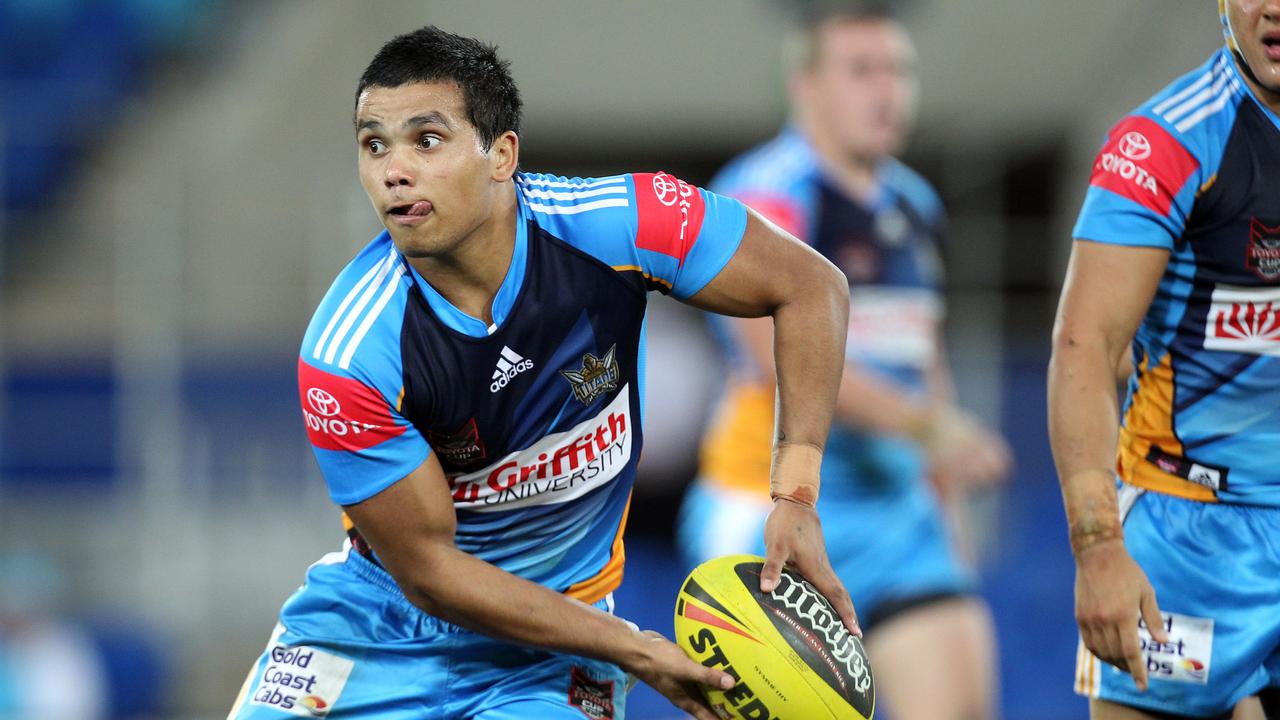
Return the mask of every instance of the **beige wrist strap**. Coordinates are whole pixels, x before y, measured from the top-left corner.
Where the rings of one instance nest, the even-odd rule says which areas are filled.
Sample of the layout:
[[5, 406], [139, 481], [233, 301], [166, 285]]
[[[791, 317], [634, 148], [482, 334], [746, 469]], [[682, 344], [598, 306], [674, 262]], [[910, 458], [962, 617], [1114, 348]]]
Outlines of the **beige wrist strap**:
[[1123, 541], [1124, 536], [1122, 525], [1118, 519], [1112, 522], [1101, 522], [1074, 523], [1069, 526], [1069, 540], [1073, 555], [1079, 556], [1084, 550], [1102, 543], [1117, 540]]
[[820, 479], [819, 473], [822, 459], [822, 451], [815, 446], [782, 442], [776, 446], [773, 453], [770, 477], [770, 497], [775, 500], [783, 499], [814, 508], [818, 499]]

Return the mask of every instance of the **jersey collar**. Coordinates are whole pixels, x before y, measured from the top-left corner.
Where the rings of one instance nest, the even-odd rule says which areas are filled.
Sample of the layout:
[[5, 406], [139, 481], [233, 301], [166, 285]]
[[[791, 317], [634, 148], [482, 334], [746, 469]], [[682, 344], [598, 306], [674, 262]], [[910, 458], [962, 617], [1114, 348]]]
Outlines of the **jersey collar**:
[[527, 212], [518, 191], [516, 233], [512, 257], [508, 269], [491, 305], [492, 325], [487, 325], [480, 319], [473, 317], [457, 308], [427, 282], [410, 264], [406, 262], [417, 286], [423, 294], [430, 308], [446, 326], [458, 332], [469, 336], [483, 338], [495, 332], [503, 324], [513, 308], [524, 280], [528, 250]]
[[1237, 91], [1244, 94], [1256, 105], [1278, 130], [1280, 130], [1280, 117], [1258, 97], [1254, 90], [1248, 83], [1238, 62], [1236, 58], [1236, 51], [1225, 49], [1220, 51], [1227, 55], [1227, 64], [1236, 81]]

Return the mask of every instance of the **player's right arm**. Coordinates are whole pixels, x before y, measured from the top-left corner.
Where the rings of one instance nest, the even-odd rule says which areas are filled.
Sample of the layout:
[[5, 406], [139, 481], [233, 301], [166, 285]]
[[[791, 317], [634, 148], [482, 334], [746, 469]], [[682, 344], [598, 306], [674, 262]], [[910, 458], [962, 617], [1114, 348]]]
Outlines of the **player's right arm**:
[[[843, 371], [834, 409], [835, 417], [845, 424], [872, 432], [913, 436], [921, 433], [929, 411], [929, 403], [925, 400], [910, 398], [908, 394], [877, 378], [854, 363], [846, 361]], [[770, 381], [774, 379], [773, 352], [773, 328], [769, 318], [736, 318], [732, 321], [737, 336], [748, 351], [754, 366]]]
[[[656, 688], [678, 706], [702, 720], [717, 720], [702, 702], [696, 683], [732, 687], [732, 677], [692, 661], [679, 648], [655, 633], [641, 633], [617, 618], [467, 554], [455, 547], [456, 514], [448, 480], [426, 439], [399, 409], [404, 380], [398, 343], [407, 293], [394, 293], [394, 284], [405, 282], [399, 258], [388, 242], [376, 241], [345, 270], [322, 303], [304, 339], [298, 369], [299, 391], [309, 438], [332, 499], [341, 506], [410, 602], [429, 614], [495, 638], [612, 661]], [[378, 297], [384, 298], [364, 323], [353, 322]]]
[[[1012, 459], [1002, 438], [985, 428], [980, 420], [955, 405], [950, 389], [950, 371], [944, 354], [942, 338], [938, 337], [934, 345], [936, 349], [929, 366], [929, 391], [923, 395], [906, 391], [898, 385], [884, 380], [848, 358], [843, 366], [834, 408], [834, 418], [846, 426], [870, 432], [906, 437], [920, 444], [928, 456], [933, 473], [947, 472], [948, 486], [982, 486], [1001, 480], [1007, 473]], [[729, 192], [795, 237], [810, 245], [802, 203], [784, 192], [750, 187], [730, 187]], [[768, 318], [734, 318], [729, 322], [763, 380], [774, 381], [773, 327]], [[942, 215], [940, 201], [936, 201], [938, 218]]]
[[1050, 438], [1062, 491], [1076, 567], [1076, 616], [1084, 643], [1096, 657], [1131, 672], [1139, 688], [1146, 689], [1146, 668], [1141, 656], [1137, 627], [1139, 611], [1153, 630], [1163, 631], [1153, 587], [1125, 549], [1117, 502], [1114, 468], [1119, 424], [1115, 371], [1152, 299], [1168, 259], [1168, 251], [1158, 248], [1130, 247], [1075, 240], [1054, 328], [1053, 352], [1048, 377]]
[[1061, 485], [1076, 569], [1076, 617], [1084, 644], [1096, 657], [1131, 673], [1139, 690], [1147, 687], [1146, 666], [1142, 658], [1137, 622], [1140, 614], [1156, 640], [1166, 641], [1152, 584], [1125, 548], [1116, 494], [1115, 457], [1119, 432], [1119, 405], [1116, 392], [1117, 369], [1154, 298], [1171, 255], [1185, 228], [1199, 188], [1208, 178], [1207, 155], [1194, 153], [1187, 138], [1156, 115], [1141, 109], [1115, 125], [1097, 156], [1086, 197], [1075, 231], [1075, 239], [1056, 319], [1048, 382], [1050, 440]]
[[704, 704], [695, 684], [701, 683], [730, 689], [734, 680], [726, 673], [691, 661], [684, 652], [655, 632], [642, 632], [620, 619], [538, 584], [520, 578], [454, 547], [456, 517], [447, 481], [434, 454], [408, 476], [368, 499], [344, 508], [408, 599], [416, 606], [438, 618], [496, 638], [613, 662], [655, 688], [678, 706], [701, 720], [715, 720], [715, 715]]
[[[834, 409], [835, 418], [845, 425], [870, 432], [910, 438], [924, 448], [935, 471], [946, 468], [962, 468], [963, 480], [956, 482], [961, 486], [981, 486], [995, 482], [1007, 474], [1011, 459], [1002, 439], [987, 429], [971, 414], [955, 406], [949, 393], [935, 392], [932, 387], [927, 395], [919, 396], [881, 379], [855, 362], [845, 361]], [[755, 366], [765, 378], [773, 379], [772, 326], [768, 319], [737, 318], [732, 321], [737, 335], [747, 350]], [[944, 355], [938, 351], [929, 372], [949, 381], [949, 372]]]

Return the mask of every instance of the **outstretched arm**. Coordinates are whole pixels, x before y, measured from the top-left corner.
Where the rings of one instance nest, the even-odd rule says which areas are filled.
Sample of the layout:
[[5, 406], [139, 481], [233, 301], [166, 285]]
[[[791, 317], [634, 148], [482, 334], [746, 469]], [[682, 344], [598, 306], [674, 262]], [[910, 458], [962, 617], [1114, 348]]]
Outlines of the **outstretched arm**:
[[1142, 660], [1136, 623], [1140, 611], [1158, 641], [1163, 631], [1154, 592], [1145, 575], [1125, 550], [1116, 497], [1114, 468], [1119, 422], [1115, 371], [1153, 297], [1169, 256], [1167, 250], [1075, 241], [1054, 329], [1053, 354], [1049, 368], [1049, 429], [1077, 568], [1076, 614], [1083, 642], [1097, 657], [1132, 673], [1139, 688], [1146, 689], [1146, 666]]
[[762, 577], [761, 590], [770, 591], [777, 584], [783, 563], [792, 562], [831, 602], [851, 631], [859, 633], [850, 597], [830, 567], [815, 507], [820, 484], [819, 469], [843, 370], [848, 314], [848, 282], [842, 273], [818, 253], [750, 210], [745, 233], [733, 258], [711, 282], [688, 301], [695, 306], [718, 313], [743, 317], [772, 316], [774, 328], [773, 353], [778, 385], [778, 401], [770, 492], [775, 501], [764, 531], [768, 558]]
[[525, 580], [458, 549], [454, 544], [456, 517], [448, 483], [434, 454], [408, 476], [378, 494], [344, 509], [412, 604], [435, 617], [493, 637], [613, 662], [651, 685], [678, 706], [701, 720], [716, 720], [696, 689], [697, 682], [729, 689], [734, 682], [728, 674], [690, 661], [683, 651], [654, 632], [642, 632], [620, 619], [538, 584]]

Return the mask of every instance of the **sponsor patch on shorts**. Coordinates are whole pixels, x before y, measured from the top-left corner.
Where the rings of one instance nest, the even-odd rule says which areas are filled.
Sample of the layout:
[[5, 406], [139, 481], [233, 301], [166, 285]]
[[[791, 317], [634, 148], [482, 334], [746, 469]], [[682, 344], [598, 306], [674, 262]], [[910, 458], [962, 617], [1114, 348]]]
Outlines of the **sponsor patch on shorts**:
[[251, 694], [251, 704], [266, 706], [302, 717], [321, 717], [327, 715], [338, 701], [354, 665], [354, 661], [307, 646], [290, 647], [273, 643], [269, 648], [266, 666]]
[[613, 720], [615, 716], [613, 698], [614, 681], [596, 681], [575, 665], [571, 670], [571, 682], [568, 696], [569, 704], [581, 710], [584, 715], [592, 720]]
[[1154, 641], [1144, 621], [1139, 620], [1139, 633], [1150, 679], [1189, 683], [1204, 685], [1208, 683], [1212, 652], [1214, 620], [1171, 613], [1161, 613], [1169, 643], [1162, 643]]

